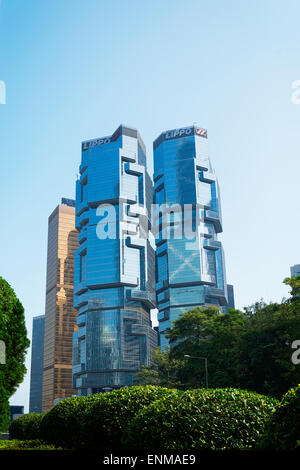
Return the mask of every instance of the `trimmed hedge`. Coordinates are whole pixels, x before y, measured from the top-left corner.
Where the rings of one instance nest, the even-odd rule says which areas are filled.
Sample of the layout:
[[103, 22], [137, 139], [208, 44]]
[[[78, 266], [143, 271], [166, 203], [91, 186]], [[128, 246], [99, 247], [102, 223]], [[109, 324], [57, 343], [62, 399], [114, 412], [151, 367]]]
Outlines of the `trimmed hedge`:
[[123, 432], [122, 445], [125, 449], [140, 450], [173, 450], [210, 449], [214, 450], [233, 449], [248, 449], [252, 448], [264, 430], [265, 425], [272, 415], [278, 400], [252, 392], [230, 388], [226, 389], [207, 389], [191, 390], [158, 400], [146, 408], [142, 409]]
[[50, 444], [57, 446], [62, 446], [71, 449], [79, 445], [81, 437], [83, 422], [83, 413], [89, 405], [96, 395], [89, 396], [91, 397], [77, 396], [64, 399], [59, 402], [49, 411], [45, 414], [41, 422], [40, 431], [41, 431], [40, 435], [41, 439]]
[[120, 449], [121, 439], [122, 432], [129, 422], [140, 410], [159, 398], [166, 397], [176, 392], [166, 388], [151, 386], [132, 386], [113, 391], [106, 393], [95, 394], [88, 397], [74, 397], [62, 400], [47, 413], [45, 415], [41, 423], [41, 438], [50, 444], [71, 449]]
[[160, 399], [166, 400], [175, 394], [177, 396], [183, 393], [177, 390], [148, 385], [146, 386], [132, 386], [113, 391], [103, 394], [99, 394], [97, 399], [88, 407], [84, 416], [84, 434], [82, 443], [85, 448], [103, 450], [112, 449], [119, 450], [121, 445], [121, 439], [123, 431], [138, 412], [157, 400]]
[[5, 440], [1, 441], [0, 439], [0, 450], [64, 450], [61, 448], [57, 448], [51, 445], [45, 443], [39, 440], [28, 440], [24, 441], [16, 440]]
[[257, 449], [268, 450], [300, 450], [300, 383], [298, 386], [288, 391], [283, 397], [281, 401], [276, 408], [275, 412], [267, 426], [265, 432], [259, 441], [256, 447]]
[[40, 428], [41, 422], [43, 418], [43, 415], [38, 413], [28, 413], [20, 416], [11, 422], [9, 429], [9, 435], [11, 439], [26, 440], [34, 440], [40, 438]]

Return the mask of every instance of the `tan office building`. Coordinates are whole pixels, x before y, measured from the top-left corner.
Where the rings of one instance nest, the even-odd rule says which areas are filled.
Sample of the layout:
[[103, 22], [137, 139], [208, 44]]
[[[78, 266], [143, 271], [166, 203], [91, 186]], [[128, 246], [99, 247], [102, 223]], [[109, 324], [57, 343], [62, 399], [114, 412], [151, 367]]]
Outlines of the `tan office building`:
[[48, 219], [48, 241], [46, 295], [45, 320], [44, 347], [43, 384], [42, 399], [42, 413], [53, 407], [55, 400], [75, 395], [76, 391], [72, 389], [72, 346], [73, 334], [76, 323], [77, 312], [73, 306], [74, 258], [74, 252], [78, 246], [78, 233], [75, 227], [75, 201], [67, 199], [62, 199], [62, 203], [58, 205]]

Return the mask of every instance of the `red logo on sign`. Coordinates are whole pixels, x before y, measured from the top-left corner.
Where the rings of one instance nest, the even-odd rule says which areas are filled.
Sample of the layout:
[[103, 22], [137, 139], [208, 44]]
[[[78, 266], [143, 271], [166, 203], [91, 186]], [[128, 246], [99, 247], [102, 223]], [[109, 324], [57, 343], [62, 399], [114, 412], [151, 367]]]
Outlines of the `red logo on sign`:
[[196, 134], [204, 137], [207, 137], [207, 130], [199, 128], [196, 128], [195, 130]]

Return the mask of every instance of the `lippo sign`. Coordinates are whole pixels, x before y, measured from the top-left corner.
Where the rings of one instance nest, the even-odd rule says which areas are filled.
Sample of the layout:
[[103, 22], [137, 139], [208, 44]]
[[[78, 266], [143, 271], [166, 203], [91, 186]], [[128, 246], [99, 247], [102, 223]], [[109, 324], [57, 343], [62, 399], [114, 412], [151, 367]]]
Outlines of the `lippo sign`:
[[166, 131], [164, 135], [165, 139], [166, 140], [184, 137], [192, 135], [197, 135], [208, 138], [207, 137], [207, 130], [192, 126], [190, 127], [177, 129], [169, 131]]
[[181, 128], [170, 130], [167, 131], [163, 133], [154, 141], [153, 148], [155, 149], [164, 141], [166, 141], [181, 138], [192, 136], [199, 136], [203, 138], [207, 138], [207, 130], [205, 129], [194, 126], [190, 126], [190, 127]]
[[82, 142], [82, 151], [84, 151], [88, 150], [93, 147], [100, 146], [111, 142], [111, 138], [109, 135], [108, 137], [98, 138], [100, 139], [95, 139], [88, 141]]

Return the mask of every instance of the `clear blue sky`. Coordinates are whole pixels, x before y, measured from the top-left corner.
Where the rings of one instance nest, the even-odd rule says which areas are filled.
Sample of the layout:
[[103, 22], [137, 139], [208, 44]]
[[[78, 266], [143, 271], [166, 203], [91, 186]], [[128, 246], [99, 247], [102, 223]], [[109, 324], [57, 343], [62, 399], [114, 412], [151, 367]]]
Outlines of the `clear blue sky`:
[[[300, 150], [300, 105], [291, 104], [292, 82], [300, 78], [300, 4], [298, 0], [279, 1], [275, 0], [211, 0], [154, 0], [147, 2], [132, 0], [116, 0], [112, 2], [97, 0], [2, 0], [0, 7], [0, 80], [6, 81], [7, 103], [0, 106], [1, 177], [0, 192], [0, 273], [13, 287], [25, 307], [28, 331], [31, 338], [32, 317], [44, 313], [47, 236], [47, 217], [63, 197], [74, 197], [74, 186], [80, 160], [80, 141], [111, 134], [120, 123], [138, 128], [147, 146], [149, 161], [152, 157], [152, 142], [163, 130], [191, 125], [195, 122], [208, 129], [210, 155], [218, 177], [221, 190], [224, 232], [221, 237], [225, 251], [228, 281], [235, 286], [236, 306], [241, 308], [263, 298], [267, 301], [280, 301], [289, 291], [281, 282], [289, 273], [289, 266], [300, 262], [300, 216], [299, 212]], [[24, 404], [28, 410], [29, 384], [28, 376], [11, 401], [12, 404]], [[28, 371], [30, 367], [30, 352], [27, 358]]]

